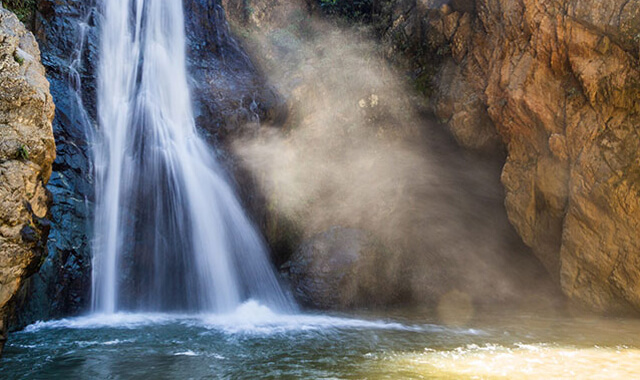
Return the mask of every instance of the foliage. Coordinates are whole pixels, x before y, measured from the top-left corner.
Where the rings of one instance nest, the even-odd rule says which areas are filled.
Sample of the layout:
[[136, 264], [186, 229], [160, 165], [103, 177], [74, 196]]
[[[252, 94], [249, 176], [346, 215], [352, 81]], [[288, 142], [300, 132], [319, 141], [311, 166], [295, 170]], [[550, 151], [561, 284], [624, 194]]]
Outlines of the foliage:
[[18, 147], [17, 156], [18, 158], [24, 160], [28, 160], [29, 158], [29, 153], [27, 148], [25, 145], [21, 144], [19, 148]]
[[392, 9], [396, 0], [314, 0], [319, 6], [324, 13], [337, 19], [341, 19], [348, 24], [364, 24], [369, 26], [374, 32], [380, 36], [384, 35], [391, 24]]
[[18, 64], [22, 65], [24, 62], [24, 58], [20, 56], [16, 53], [15, 55], [14, 53], [14, 59]]
[[374, 11], [374, 0], [319, 0], [321, 9], [331, 15], [335, 15], [342, 16], [353, 21], [369, 21], [372, 19]]
[[15, 13], [20, 20], [21, 21], [26, 24], [30, 24], [32, 22], [34, 14], [37, 8], [37, 0], [2, 0], [2, 5], [9, 10]]

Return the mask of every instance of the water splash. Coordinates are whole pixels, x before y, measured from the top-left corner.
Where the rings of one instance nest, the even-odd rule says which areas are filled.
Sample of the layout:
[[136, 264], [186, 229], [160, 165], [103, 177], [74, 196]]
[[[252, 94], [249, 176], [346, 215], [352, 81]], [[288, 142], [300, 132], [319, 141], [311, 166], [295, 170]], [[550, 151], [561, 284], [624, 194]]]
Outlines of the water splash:
[[270, 336], [280, 334], [315, 331], [324, 334], [342, 330], [365, 331], [369, 330], [382, 331], [396, 331], [416, 333], [443, 333], [456, 335], [479, 336], [486, 334], [481, 330], [466, 328], [450, 328], [433, 324], [404, 324], [396, 321], [358, 319], [349, 317], [314, 314], [300, 314], [278, 313], [254, 300], [249, 300], [228, 313], [204, 313], [192, 314], [160, 313], [128, 313], [122, 312], [107, 314], [92, 314], [79, 317], [48, 321], [39, 321], [26, 327], [24, 333], [34, 333], [42, 330], [59, 329], [129, 329], [133, 330], [151, 326], [161, 326], [180, 325], [191, 328], [199, 328], [234, 336]]
[[184, 26], [182, 2], [171, 0], [105, 0], [102, 4], [102, 29], [101, 60], [98, 70], [98, 131], [95, 142], [96, 208], [93, 274], [93, 311], [101, 313], [113, 313], [124, 310], [223, 312], [232, 310], [248, 298], [254, 298], [276, 310], [289, 311], [295, 307], [289, 296], [282, 291], [268, 258], [264, 243], [248, 219], [209, 147], [198, 135], [195, 127], [187, 81]]

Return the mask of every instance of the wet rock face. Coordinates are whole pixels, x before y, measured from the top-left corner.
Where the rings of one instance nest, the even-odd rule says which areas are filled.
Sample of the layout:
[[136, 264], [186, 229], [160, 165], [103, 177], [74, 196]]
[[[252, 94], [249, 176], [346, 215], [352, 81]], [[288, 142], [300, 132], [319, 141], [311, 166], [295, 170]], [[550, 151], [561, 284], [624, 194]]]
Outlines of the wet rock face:
[[51, 166], [56, 154], [51, 124], [54, 114], [54, 107], [44, 69], [40, 62], [40, 52], [34, 37], [12, 13], [0, 7], [0, 351], [6, 339], [7, 322], [17, 294], [25, 279], [36, 272], [46, 254], [46, 243], [49, 230], [48, 214], [50, 198], [45, 186], [51, 174]]
[[197, 125], [204, 131], [208, 132], [218, 141], [224, 141], [230, 135], [237, 135], [248, 131], [242, 127], [278, 120], [286, 112], [286, 108], [276, 91], [269, 86], [258, 72], [248, 56], [232, 34], [227, 23], [225, 9], [214, 1], [206, 0], [184, 0], [186, 28], [188, 41], [188, 56], [191, 84], [194, 100], [194, 109]]
[[386, 305], [402, 302], [401, 285], [394, 269], [386, 264], [385, 256], [389, 255], [384, 246], [375, 240], [372, 235], [360, 230], [337, 227], [332, 228], [305, 241], [283, 267], [288, 273], [295, 296], [304, 306], [321, 309], [351, 309], [357, 307], [370, 307], [378, 305]]
[[[40, 44], [42, 59], [51, 87], [51, 93], [56, 104], [56, 111], [53, 126], [56, 142], [57, 154], [48, 188], [52, 195], [51, 216], [51, 231], [48, 242], [48, 254], [38, 274], [24, 284], [11, 327], [18, 328], [35, 321], [74, 315], [87, 309], [90, 301], [91, 274], [90, 270], [91, 258], [90, 242], [91, 236], [91, 201], [93, 197], [92, 173], [88, 138], [95, 113], [95, 90], [94, 67], [98, 61], [98, 29], [95, 22], [96, 16], [90, 5], [70, 0], [64, 1], [40, 0], [34, 22], [36, 36]], [[84, 45], [83, 55], [76, 57], [76, 51], [82, 41]], [[78, 62], [71, 68], [73, 61], [77, 58]], [[82, 98], [83, 107], [77, 96]], [[87, 33], [82, 34], [82, 27]]]
[[[497, 1], [477, 0], [473, 11], [450, 5], [429, 8], [397, 8], [391, 34], [401, 28], [405, 31], [418, 24], [430, 30], [421, 35], [409, 33], [404, 41], [429, 41], [432, 47], [445, 48], [450, 54], [434, 78], [434, 109], [445, 120], [461, 144], [478, 149], [491, 149], [491, 145], [475, 143], [485, 141], [488, 135], [497, 133], [508, 150], [508, 157], [502, 173], [502, 182], [506, 190], [506, 207], [512, 224], [572, 300], [597, 311], [609, 313], [640, 311], [640, 241], [636, 238], [640, 225], [640, 101], [640, 64], [639, 59], [640, 3], [635, 1], [555, 0]], [[415, 12], [423, 12], [424, 17], [419, 22]]]

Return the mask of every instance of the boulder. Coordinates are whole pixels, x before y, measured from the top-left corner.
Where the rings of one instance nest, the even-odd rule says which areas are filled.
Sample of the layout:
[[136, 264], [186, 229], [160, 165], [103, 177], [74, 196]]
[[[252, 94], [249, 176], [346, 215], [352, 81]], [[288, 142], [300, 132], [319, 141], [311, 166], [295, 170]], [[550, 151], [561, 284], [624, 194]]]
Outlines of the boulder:
[[400, 287], [394, 269], [386, 264], [385, 256], [389, 255], [388, 250], [369, 233], [361, 230], [339, 227], [333, 227], [305, 241], [283, 267], [288, 273], [295, 297], [305, 306], [322, 309], [347, 309], [368, 306], [385, 305], [401, 302]]

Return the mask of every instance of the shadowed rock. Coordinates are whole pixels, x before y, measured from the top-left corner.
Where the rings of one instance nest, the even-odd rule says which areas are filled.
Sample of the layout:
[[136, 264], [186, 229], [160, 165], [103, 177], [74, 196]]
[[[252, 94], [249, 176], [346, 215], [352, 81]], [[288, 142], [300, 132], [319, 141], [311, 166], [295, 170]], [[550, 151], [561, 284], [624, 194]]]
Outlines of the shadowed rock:
[[357, 307], [369, 307], [377, 305], [386, 305], [402, 302], [402, 279], [398, 277], [396, 269], [389, 265], [385, 257], [390, 254], [387, 249], [370, 234], [360, 230], [332, 227], [332, 228], [307, 240], [283, 267], [288, 271], [295, 296], [306, 306], [323, 309], [347, 309]]

